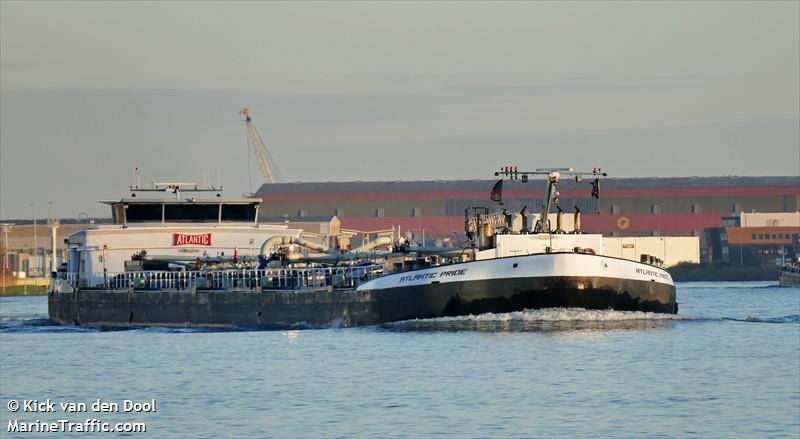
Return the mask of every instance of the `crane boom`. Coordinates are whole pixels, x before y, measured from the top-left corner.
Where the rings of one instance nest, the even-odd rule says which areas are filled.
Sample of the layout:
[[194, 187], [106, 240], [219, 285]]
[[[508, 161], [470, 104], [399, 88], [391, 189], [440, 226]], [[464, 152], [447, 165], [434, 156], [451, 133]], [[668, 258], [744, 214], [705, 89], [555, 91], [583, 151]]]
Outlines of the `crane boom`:
[[250, 111], [247, 107], [241, 110], [240, 114], [244, 115], [249, 139], [255, 150], [264, 178], [267, 183], [276, 183], [278, 179], [272, 165], [270, 163], [270, 158], [265, 145], [250, 116]]

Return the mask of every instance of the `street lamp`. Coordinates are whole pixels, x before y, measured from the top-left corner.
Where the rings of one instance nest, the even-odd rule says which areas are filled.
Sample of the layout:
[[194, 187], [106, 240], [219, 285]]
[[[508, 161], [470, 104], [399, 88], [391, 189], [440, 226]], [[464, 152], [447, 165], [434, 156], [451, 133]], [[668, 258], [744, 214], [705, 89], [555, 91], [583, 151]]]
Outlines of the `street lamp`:
[[57, 271], [57, 236], [56, 231], [58, 224], [54, 214], [54, 209], [53, 200], [47, 202], [50, 206], [50, 215], [51, 237], [51, 248], [50, 269], [50, 273]]
[[14, 225], [11, 223], [2, 223], [1, 225], [4, 236], [4, 251], [3, 256], [2, 279], [2, 287], [3, 293], [5, 296], [6, 288], [6, 272], [8, 268], [8, 230]]
[[33, 228], [34, 241], [33, 252], [35, 266], [34, 268], [36, 274], [38, 274], [39, 265], [38, 256], [38, 249], [37, 226], [36, 209], [34, 203], [30, 203], [31, 209], [32, 207]]

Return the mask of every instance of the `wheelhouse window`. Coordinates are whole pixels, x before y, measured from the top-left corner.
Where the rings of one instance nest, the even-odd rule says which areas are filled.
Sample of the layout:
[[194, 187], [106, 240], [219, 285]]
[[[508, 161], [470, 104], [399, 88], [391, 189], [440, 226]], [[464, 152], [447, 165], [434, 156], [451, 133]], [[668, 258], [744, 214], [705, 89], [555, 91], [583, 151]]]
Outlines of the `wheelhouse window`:
[[164, 222], [169, 223], [208, 223], [229, 222], [243, 222], [252, 223], [256, 221], [258, 203], [233, 203], [229, 204], [217, 202], [195, 202], [191, 203], [181, 202], [174, 203], [166, 202], [155, 202], [153, 203], [131, 203], [125, 205], [125, 222], [130, 223]]
[[253, 222], [256, 218], [256, 214], [257, 204], [222, 204], [222, 221], [239, 222]]
[[164, 209], [164, 218], [166, 222], [219, 222], [219, 204], [165, 204]]
[[162, 222], [162, 203], [153, 204], [131, 204], [127, 205], [126, 214], [126, 222]]

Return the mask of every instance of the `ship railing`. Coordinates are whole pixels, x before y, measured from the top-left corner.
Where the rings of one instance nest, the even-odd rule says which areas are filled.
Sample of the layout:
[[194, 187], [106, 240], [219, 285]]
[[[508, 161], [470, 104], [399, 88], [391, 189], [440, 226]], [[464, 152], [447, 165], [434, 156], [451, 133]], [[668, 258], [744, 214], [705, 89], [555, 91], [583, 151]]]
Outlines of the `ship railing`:
[[80, 278], [79, 273], [65, 272], [59, 272], [59, 277], [60, 277], [70, 285], [74, 288], [75, 287], [77, 286]]
[[385, 266], [378, 264], [364, 266], [304, 268], [223, 270], [205, 271], [152, 271], [106, 272], [94, 273], [81, 277], [79, 273], [58, 273], [60, 277], [74, 288], [93, 289], [128, 290], [132, 289], [147, 290], [185, 290], [194, 288], [202, 290], [274, 290], [347, 289], [354, 288], [383, 274]]

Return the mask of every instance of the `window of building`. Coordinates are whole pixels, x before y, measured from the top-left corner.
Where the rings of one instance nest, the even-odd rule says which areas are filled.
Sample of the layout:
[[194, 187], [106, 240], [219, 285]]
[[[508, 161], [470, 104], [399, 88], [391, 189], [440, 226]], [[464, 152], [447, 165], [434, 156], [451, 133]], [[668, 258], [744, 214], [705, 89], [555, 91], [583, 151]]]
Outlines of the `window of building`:
[[733, 213], [737, 213], [741, 212], [741, 206], [737, 203], [733, 203], [731, 209], [731, 210]]
[[412, 216], [414, 217], [418, 217], [422, 216], [422, 209], [419, 207], [414, 207], [416, 208], [412, 208]]
[[757, 234], [752, 234], [752, 238], [753, 240], [757, 240]]
[[307, 209], [298, 209], [297, 216], [300, 217], [307, 217], [308, 215]]
[[339, 218], [343, 218], [344, 216], [344, 209], [338, 208], [336, 209], [334, 209], [334, 215], [338, 217]]
[[656, 236], [660, 236], [660, 231], [656, 230], [654, 230], [651, 232], [651, 236], [658, 237]]
[[692, 204], [691, 207], [691, 213], [697, 214], [701, 213], [701, 206], [698, 204]]
[[656, 204], [654, 204], [650, 206], [650, 213], [653, 214], [660, 214], [660, 205]]
[[385, 214], [384, 209], [385, 208], [376, 208], [375, 211], [375, 217], [384, 217]]
[[620, 206], [618, 205], [611, 205], [610, 208], [610, 213], [615, 215], [620, 213]]

